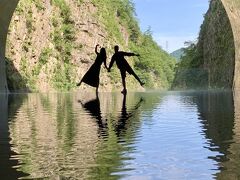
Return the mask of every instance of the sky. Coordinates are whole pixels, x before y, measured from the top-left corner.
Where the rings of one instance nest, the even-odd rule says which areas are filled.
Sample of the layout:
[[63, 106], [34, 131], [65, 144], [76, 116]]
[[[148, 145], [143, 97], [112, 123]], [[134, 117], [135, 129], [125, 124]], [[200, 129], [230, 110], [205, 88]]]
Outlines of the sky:
[[200, 27], [203, 21], [203, 15], [207, 12], [209, 5], [209, 0], [133, 0], [136, 10], [137, 18], [140, 24], [140, 27], [143, 32], [147, 30], [150, 26], [153, 34], [154, 40], [165, 50], [169, 52], [179, 49], [184, 46], [184, 42], [189, 41], [196, 41], [199, 33]]

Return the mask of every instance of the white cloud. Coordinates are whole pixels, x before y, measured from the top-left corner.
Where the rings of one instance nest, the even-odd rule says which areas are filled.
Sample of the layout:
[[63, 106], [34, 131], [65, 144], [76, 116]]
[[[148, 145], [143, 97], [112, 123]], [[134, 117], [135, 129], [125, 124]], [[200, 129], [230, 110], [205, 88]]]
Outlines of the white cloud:
[[179, 36], [175, 36], [159, 34], [155, 33], [157, 34], [153, 34], [153, 37], [156, 42], [166, 51], [170, 53], [174, 51], [183, 47], [184, 47], [184, 43], [187, 41], [196, 41], [197, 39], [197, 37], [193, 35]]

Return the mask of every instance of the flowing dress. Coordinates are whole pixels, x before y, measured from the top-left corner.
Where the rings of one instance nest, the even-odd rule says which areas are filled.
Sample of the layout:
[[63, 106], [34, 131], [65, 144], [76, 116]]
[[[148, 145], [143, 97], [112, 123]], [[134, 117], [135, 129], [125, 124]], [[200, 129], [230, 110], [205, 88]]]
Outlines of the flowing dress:
[[105, 63], [106, 61], [107, 60], [103, 57], [102, 57], [100, 53], [98, 53], [96, 59], [94, 63], [89, 69], [83, 77], [81, 81], [93, 87], [98, 87], [99, 85], [99, 81], [100, 69], [103, 62]]

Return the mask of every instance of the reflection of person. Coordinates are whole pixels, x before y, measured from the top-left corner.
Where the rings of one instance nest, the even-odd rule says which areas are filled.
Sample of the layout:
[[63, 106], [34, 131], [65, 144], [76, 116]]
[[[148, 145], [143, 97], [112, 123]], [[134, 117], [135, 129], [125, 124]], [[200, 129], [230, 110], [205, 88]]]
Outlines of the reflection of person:
[[143, 102], [143, 98], [142, 97], [136, 105], [135, 105], [133, 109], [127, 111], [126, 104], [126, 94], [123, 94], [123, 98], [122, 105], [121, 114], [118, 120], [118, 122], [115, 128], [116, 133], [118, 137], [119, 137], [122, 131], [126, 129], [126, 125], [127, 121], [130, 117], [134, 116], [135, 111], [140, 107], [142, 102]]
[[[104, 119], [102, 116], [100, 106], [100, 102], [98, 96], [94, 99], [83, 104], [81, 100], [78, 101], [86, 111], [87, 112], [96, 120], [99, 130], [99, 134], [104, 136], [108, 135], [108, 126], [107, 119]], [[119, 137], [121, 134], [126, 128], [127, 120], [132, 117], [133, 117], [136, 111], [141, 105], [142, 101], [143, 103], [143, 98], [141, 98], [137, 104], [131, 109], [127, 111], [126, 104], [126, 94], [123, 94], [122, 108], [121, 109], [120, 115], [117, 119], [117, 123], [114, 126], [114, 130], [117, 136]]]
[[104, 133], [106, 134], [107, 123], [105, 122], [104, 121], [101, 114], [100, 103], [98, 96], [97, 95], [96, 99], [94, 99], [85, 103], [83, 103], [79, 100], [78, 102], [80, 102], [82, 106], [91, 116], [97, 120], [97, 122], [99, 129], [100, 134], [104, 134]]
[[107, 56], [106, 57], [106, 52], [105, 48], [101, 48], [100, 52], [98, 52], [98, 46], [100, 45], [96, 45], [95, 50], [95, 52], [97, 55], [96, 59], [94, 63], [86, 73], [83, 77], [81, 81], [76, 85], [79, 86], [80, 86], [82, 82], [83, 82], [93, 87], [96, 87], [96, 92], [98, 92], [99, 82], [100, 69], [103, 62], [107, 70], [106, 60]]
[[127, 91], [126, 86], [125, 77], [126, 79], [126, 72], [127, 72], [132, 75], [137, 79], [141, 86], [145, 85], [144, 84], [139, 78], [128, 63], [124, 57], [125, 56], [139, 56], [139, 54], [132, 53], [128, 52], [119, 51], [119, 46], [116, 46], [114, 47], [115, 53], [112, 57], [109, 67], [108, 71], [110, 72], [110, 70], [116, 60], [117, 67], [119, 68], [121, 75], [123, 88], [122, 93], [125, 94], [126, 94]]

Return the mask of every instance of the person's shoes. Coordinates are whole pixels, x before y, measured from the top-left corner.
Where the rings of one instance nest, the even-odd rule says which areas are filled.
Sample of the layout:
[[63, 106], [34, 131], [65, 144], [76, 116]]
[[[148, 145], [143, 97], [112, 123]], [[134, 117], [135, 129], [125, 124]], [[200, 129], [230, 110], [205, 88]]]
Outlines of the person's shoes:
[[80, 86], [81, 82], [80, 82], [76, 84], [76, 86]]
[[123, 94], [127, 94], [127, 90], [125, 89], [124, 89], [120, 92]]

